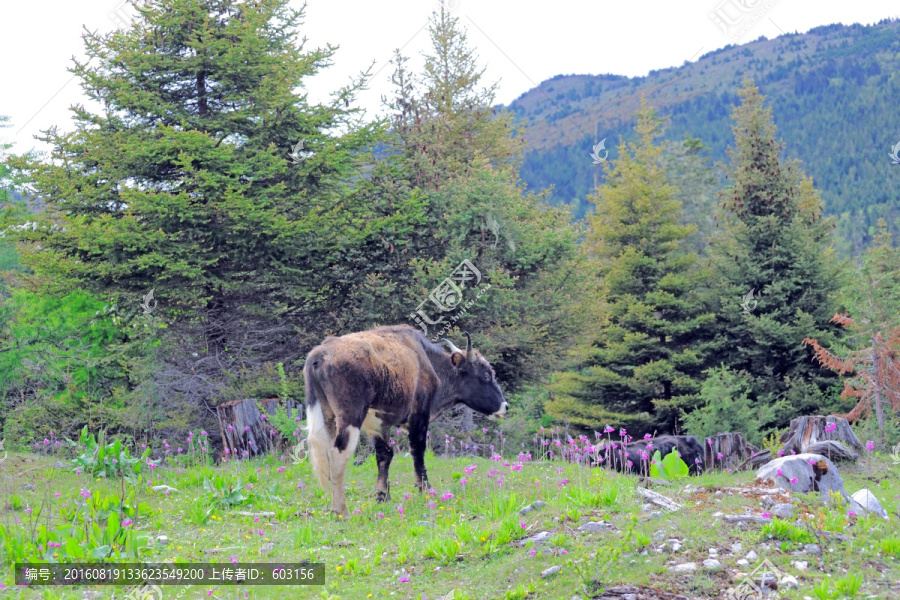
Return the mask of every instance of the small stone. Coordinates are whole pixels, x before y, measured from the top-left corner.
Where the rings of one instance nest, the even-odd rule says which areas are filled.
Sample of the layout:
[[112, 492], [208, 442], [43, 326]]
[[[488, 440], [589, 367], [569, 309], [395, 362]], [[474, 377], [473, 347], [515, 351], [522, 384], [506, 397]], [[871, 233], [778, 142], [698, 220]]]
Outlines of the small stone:
[[546, 569], [541, 573], [541, 578], [546, 578], [556, 574], [562, 569], [558, 566], [553, 566]]
[[677, 540], [669, 540], [668, 542], [670, 551], [674, 553], [680, 551], [682, 547], [682, 544]]
[[730, 549], [732, 553], [739, 553], [742, 549], [742, 543], [738, 542], [731, 545]]
[[274, 542], [269, 542], [260, 547], [259, 554], [264, 554], [269, 552], [273, 550], [275, 546]]
[[578, 527], [577, 530], [582, 532], [589, 533], [597, 533], [609, 530], [609, 524], [602, 522], [587, 522]]
[[156, 537], [156, 543], [162, 545], [166, 545], [170, 542], [169, 538], [165, 535], [160, 535]]
[[654, 506], [650, 503], [644, 503], [642, 506], [642, 511], [645, 512], [650, 512], [652, 511]]
[[65, 468], [69, 466], [64, 463], [60, 461], [56, 461], [53, 466], [55, 467], [53, 468]]
[[718, 555], [718, 550], [715, 548], [712, 548], [708, 549], [708, 552], [711, 557], [714, 557]]
[[793, 514], [793, 505], [788, 503], [778, 503], [771, 506], [770, 512], [773, 516], [782, 519], [788, 519], [792, 518]]
[[721, 490], [717, 490], [715, 493], [716, 496], [720, 496], [722, 495], [722, 491]]
[[544, 543], [548, 541], [552, 536], [551, 532], [545, 531], [541, 531], [530, 537], [518, 541], [520, 546], [524, 546], [530, 542], [535, 545]]
[[26, 483], [21, 487], [26, 490], [31, 491], [35, 491], [37, 488], [35, 484], [31, 483]]
[[806, 561], [792, 561], [791, 564], [793, 566], [799, 571], [807, 571], [808, 569], [808, 562]]
[[688, 562], [669, 567], [668, 571], [679, 573], [692, 572], [697, 570], [697, 562]]
[[797, 579], [790, 575], [784, 575], [779, 582], [779, 587], [782, 587], [786, 589], [796, 589], [799, 587], [799, 583]]
[[703, 561], [703, 566], [706, 570], [713, 571], [717, 571], [721, 570], [722, 566], [720, 562], [715, 559], [711, 558]]
[[166, 492], [178, 492], [179, 490], [173, 487], [166, 485], [158, 485], [153, 487], [154, 492], [155, 491]]
[[740, 559], [736, 561], [736, 564], [741, 567], [746, 567], [750, 564], [748, 560], [744, 559]]
[[758, 556], [756, 552], [752, 550], [750, 550], [745, 556], [746, 560], [750, 561], [751, 562], [755, 562], [758, 558]]
[[715, 512], [713, 515], [714, 518], [719, 518], [725, 515], [723, 514], [725, 513], [718, 511], [720, 512]]
[[804, 552], [808, 554], [821, 555], [821, 549], [818, 544], [806, 544], [803, 548]]
[[776, 503], [774, 499], [770, 496], [766, 496], [761, 500], [761, 504], [763, 508], [769, 508], [775, 505]]

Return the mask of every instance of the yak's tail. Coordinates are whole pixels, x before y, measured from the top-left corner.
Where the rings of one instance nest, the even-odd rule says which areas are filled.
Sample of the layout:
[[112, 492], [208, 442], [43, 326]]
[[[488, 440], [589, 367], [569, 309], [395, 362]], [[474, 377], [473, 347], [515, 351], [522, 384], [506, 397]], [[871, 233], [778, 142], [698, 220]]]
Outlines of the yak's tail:
[[312, 468], [322, 488], [328, 493], [331, 488], [331, 474], [329, 450], [333, 443], [325, 421], [322, 404], [325, 398], [317, 398], [314, 390], [315, 384], [313, 375], [311, 371], [311, 366], [308, 361], [304, 369], [307, 416], [307, 435], [309, 455]]

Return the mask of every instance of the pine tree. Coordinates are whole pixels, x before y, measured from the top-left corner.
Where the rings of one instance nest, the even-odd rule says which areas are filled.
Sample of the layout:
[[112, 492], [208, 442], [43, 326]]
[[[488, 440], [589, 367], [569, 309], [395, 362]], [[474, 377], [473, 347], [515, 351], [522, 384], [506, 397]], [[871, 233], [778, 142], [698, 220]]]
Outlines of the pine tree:
[[288, 0], [152, 0], [136, 5], [141, 17], [130, 28], [106, 34], [86, 33], [84, 39], [89, 59], [73, 68], [89, 97], [104, 108], [99, 115], [74, 106], [75, 131], [65, 134], [51, 128], [42, 139], [54, 146], [52, 163], [26, 156], [11, 163], [30, 178], [31, 189], [47, 204], [39, 228], [19, 236], [26, 246], [23, 261], [59, 290], [78, 286], [124, 298], [122, 305], [139, 306], [141, 297], [152, 289], [161, 310], [182, 321], [193, 314], [204, 330], [201, 346], [211, 352], [235, 351], [247, 341], [245, 335], [254, 329], [266, 343], [288, 339], [300, 330], [309, 341], [344, 325], [342, 307], [387, 253], [383, 240], [421, 219], [421, 207], [408, 196], [387, 210], [353, 188], [371, 147], [382, 135], [383, 123], [361, 124], [359, 111], [349, 106], [362, 80], [337, 91], [328, 104], [312, 105], [301, 90], [308, 78], [330, 64], [335, 48], [304, 49], [298, 33], [303, 14], [288, 7]]
[[[483, 84], [483, 71], [458, 19], [444, 10], [433, 13], [428, 28], [431, 44], [422, 73], [410, 73], [405, 58], [397, 53], [393, 80], [397, 92], [387, 105], [391, 110], [391, 153], [376, 167], [370, 193], [386, 199], [412, 191], [422, 201], [424, 217], [389, 267], [378, 274], [384, 289], [408, 290], [385, 297], [381, 319], [417, 324], [411, 317], [422, 300], [431, 320], [444, 319], [440, 324], [427, 326], [429, 337], [453, 337], [468, 329], [476, 346], [489, 357], [507, 392], [513, 392], [552, 369], [591, 317], [589, 303], [580, 301], [593, 291], [583, 269], [583, 254], [578, 244], [582, 231], [565, 208], [549, 208], [539, 196], [526, 192], [516, 173], [522, 144], [511, 115], [495, 108], [495, 85]], [[427, 297], [464, 260], [470, 260], [483, 275], [481, 286], [491, 285], [465, 312], [436, 312]], [[476, 291], [462, 290], [465, 302], [476, 299]]]
[[591, 199], [596, 205], [587, 244], [597, 258], [608, 301], [608, 322], [587, 352], [587, 358], [581, 371], [557, 374], [550, 388], [555, 397], [546, 410], [554, 417], [587, 428], [597, 428], [606, 423], [614, 423], [640, 433], [674, 428], [680, 407], [693, 403], [699, 392], [709, 344], [703, 333], [714, 320], [701, 291], [705, 274], [698, 266], [697, 254], [684, 252], [682, 244], [693, 232], [693, 227], [680, 224], [682, 209], [659, 161], [663, 148], [653, 142], [660, 135], [661, 123], [647, 103], [643, 102], [635, 125], [636, 141], [620, 145], [619, 156], [608, 169], [606, 182]]
[[892, 237], [883, 218], [878, 223], [877, 235], [858, 268], [851, 271], [850, 277], [843, 289], [843, 299], [849, 313], [837, 314], [831, 320], [847, 329], [847, 336], [843, 341], [830, 349], [823, 346], [815, 339], [808, 338], [804, 341], [811, 346], [819, 363], [845, 377], [842, 396], [857, 403], [848, 414], [842, 416], [852, 421], [868, 416], [874, 407], [879, 430], [885, 430], [885, 403], [894, 411], [900, 411], [900, 251], [892, 246]]
[[756, 401], [774, 404], [778, 399], [787, 399], [792, 405], [790, 414], [779, 415], [783, 420], [804, 413], [821, 411], [827, 404], [826, 390], [835, 383], [835, 377], [811, 362], [811, 351], [802, 345], [807, 336], [827, 343], [835, 339], [837, 328], [828, 322], [836, 309], [837, 269], [831, 244], [832, 221], [823, 218], [821, 201], [810, 180], [803, 176], [796, 162], [782, 159], [783, 145], [777, 139], [771, 112], [753, 81], [746, 81], [740, 92], [741, 103], [733, 111], [735, 144], [729, 151], [730, 162], [726, 172], [730, 185], [721, 194], [720, 229], [712, 240], [711, 258], [715, 269], [718, 300], [718, 336], [724, 350], [719, 360], [736, 371], [744, 371], [752, 386], [752, 396]]

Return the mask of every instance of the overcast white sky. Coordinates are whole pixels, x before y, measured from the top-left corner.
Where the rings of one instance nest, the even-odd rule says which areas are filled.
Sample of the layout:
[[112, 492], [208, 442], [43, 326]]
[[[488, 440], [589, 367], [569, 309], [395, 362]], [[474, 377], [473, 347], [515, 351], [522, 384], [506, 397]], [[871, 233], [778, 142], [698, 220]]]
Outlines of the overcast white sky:
[[[469, 32], [469, 38], [487, 69], [487, 79], [500, 82], [498, 101], [505, 104], [554, 75], [578, 73], [642, 76], [651, 70], [680, 65], [730, 43], [738, 43], [833, 23], [872, 23], [885, 18], [900, 16], [900, 4], [895, 0], [832, 1], [794, 0], [445, 0]], [[83, 57], [82, 27], [105, 32], [116, 27], [116, 20], [130, 16], [132, 10], [120, 0], [43, 0], [39, 2], [0, 1], [0, 115], [10, 115], [13, 128], [0, 131], [0, 138], [17, 143], [13, 151], [43, 147], [31, 136], [55, 124], [64, 130], [72, 129], [68, 106], [84, 101], [80, 87], [67, 70], [73, 56]], [[380, 97], [390, 92], [388, 61], [397, 47], [414, 59], [428, 46], [424, 24], [440, 0], [308, 0], [304, 31], [312, 46], [330, 43], [340, 46], [333, 67], [310, 82], [311, 98], [323, 98], [374, 62], [371, 87], [360, 99], [360, 105], [374, 115], [381, 110]], [[718, 25], [710, 15], [716, 15], [726, 25]]]

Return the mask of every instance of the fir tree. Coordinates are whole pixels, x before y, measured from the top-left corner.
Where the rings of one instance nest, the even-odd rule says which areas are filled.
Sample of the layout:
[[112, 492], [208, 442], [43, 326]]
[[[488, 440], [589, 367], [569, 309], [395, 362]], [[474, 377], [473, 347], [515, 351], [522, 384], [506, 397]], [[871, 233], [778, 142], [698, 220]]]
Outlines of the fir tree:
[[680, 224], [682, 209], [659, 161], [663, 148], [653, 142], [660, 135], [661, 124], [645, 101], [637, 115], [636, 141], [620, 145], [619, 156], [608, 169], [607, 180], [592, 198], [597, 212], [590, 218], [591, 230], [586, 244], [597, 258], [608, 301], [608, 322], [588, 350], [582, 370], [558, 374], [551, 386], [555, 398], [546, 407], [551, 416], [588, 428], [598, 428], [606, 422], [627, 426], [629, 431], [648, 432], [657, 429], [669, 430], [675, 426], [679, 408], [694, 402], [699, 392], [708, 349], [703, 334], [715, 318], [708, 310], [701, 291], [705, 274], [698, 266], [698, 256], [682, 249], [683, 242], [693, 233], [693, 227]]
[[718, 334], [722, 349], [721, 362], [736, 371], [743, 371], [750, 380], [754, 400], [773, 404], [783, 397], [792, 404], [790, 414], [780, 415], [782, 419], [825, 408], [825, 391], [835, 383], [835, 377], [811, 362], [811, 351], [802, 345], [807, 336], [829, 342], [835, 339], [836, 327], [828, 322], [836, 309], [837, 269], [831, 245], [832, 222], [822, 217], [822, 203], [810, 180], [803, 177], [796, 162], [782, 159], [783, 146], [777, 139], [771, 112], [764, 104], [764, 98], [752, 81], [746, 81], [740, 92], [741, 103], [733, 111], [735, 140], [726, 174], [730, 185], [721, 194], [720, 229], [712, 240], [711, 258], [715, 269], [718, 300]]

